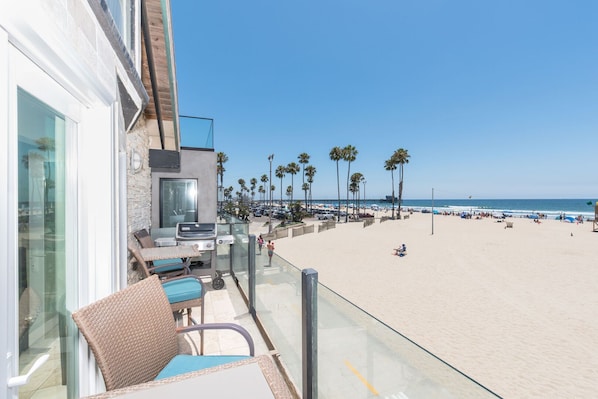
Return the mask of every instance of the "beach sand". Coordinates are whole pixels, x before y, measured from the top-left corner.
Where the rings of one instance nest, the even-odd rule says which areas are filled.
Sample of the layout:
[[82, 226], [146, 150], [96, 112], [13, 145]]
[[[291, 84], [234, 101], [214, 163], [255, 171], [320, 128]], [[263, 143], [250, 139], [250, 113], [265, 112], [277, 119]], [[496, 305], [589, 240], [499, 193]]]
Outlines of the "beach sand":
[[[364, 228], [362, 223], [337, 224], [336, 229], [276, 241], [276, 253], [299, 268], [313, 268], [318, 271], [319, 281], [483, 385], [505, 398], [598, 398], [598, 233], [592, 233], [592, 223], [574, 224], [545, 219], [540, 225], [528, 219], [512, 219], [514, 226], [509, 228], [493, 219], [467, 220], [454, 216], [435, 215], [432, 222], [431, 214], [413, 213], [408, 220], [391, 220]], [[404, 242], [407, 247], [407, 256], [399, 257], [390, 254]], [[250, 231], [256, 234], [268, 232], [262, 223], [253, 223]]]

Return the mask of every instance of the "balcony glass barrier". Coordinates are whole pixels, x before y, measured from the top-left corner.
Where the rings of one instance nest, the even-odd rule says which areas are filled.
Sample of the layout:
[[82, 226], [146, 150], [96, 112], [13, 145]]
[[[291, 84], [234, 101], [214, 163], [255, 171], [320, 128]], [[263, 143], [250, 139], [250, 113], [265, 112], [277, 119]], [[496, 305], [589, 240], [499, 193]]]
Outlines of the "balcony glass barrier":
[[179, 116], [179, 127], [182, 147], [196, 148], [201, 149], [214, 149], [213, 124], [213, 119], [187, 116]]
[[[367, 398], [394, 398], [407, 399], [499, 398], [498, 396], [361, 309], [319, 283], [317, 297], [318, 330], [317, 373], [318, 397], [322, 399], [354, 397]], [[255, 304], [256, 314], [277, 350], [289, 377], [301, 392], [302, 386], [302, 332], [301, 271], [275, 253], [270, 264], [266, 250], [263, 246], [261, 253], [256, 247], [256, 283]], [[243, 251], [239, 247], [240, 259], [233, 259], [235, 277], [244, 291], [248, 286], [248, 269], [247, 248]], [[234, 257], [238, 254], [235, 239]]]

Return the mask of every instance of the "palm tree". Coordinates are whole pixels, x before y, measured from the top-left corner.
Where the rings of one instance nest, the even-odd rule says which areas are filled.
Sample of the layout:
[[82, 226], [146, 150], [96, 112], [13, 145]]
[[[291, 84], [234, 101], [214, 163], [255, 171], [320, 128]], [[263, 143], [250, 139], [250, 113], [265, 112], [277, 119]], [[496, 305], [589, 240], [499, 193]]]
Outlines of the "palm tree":
[[231, 196], [232, 191], [232, 187], [228, 187], [230, 188], [225, 188], [223, 191], [224, 198], [229, 199], [230, 194]]
[[257, 183], [257, 179], [255, 178], [251, 178], [250, 181], [251, 198], [252, 204], [254, 201], [255, 190]]
[[307, 196], [309, 189], [309, 183], [303, 183], [301, 188], [304, 192], [305, 202], [305, 207], [306, 211], [308, 209]]
[[309, 192], [310, 210], [311, 210], [312, 203], [311, 205], [312, 200], [312, 187], [313, 179], [316, 173], [316, 169], [313, 165], [308, 165], [305, 169], [305, 174], [307, 177], [307, 181], [309, 185]]
[[[351, 191], [355, 194], [353, 195], [357, 194], [357, 199], [356, 203], [357, 207], [357, 214], [359, 214], [360, 204], [360, 192], [359, 183], [363, 180], [363, 176], [360, 172], [356, 172], [351, 175]], [[355, 215], [355, 208], [354, 206], [354, 212], [353, 212]]]
[[280, 203], [281, 209], [282, 211], [283, 203], [283, 193], [282, 189], [283, 183], [283, 178], [285, 177], [286, 171], [286, 167], [282, 165], [279, 165], [275, 171], [275, 176], [281, 179], [280, 193]]
[[408, 151], [402, 148], [398, 148], [393, 155], [395, 162], [399, 165], [399, 186], [398, 209], [398, 218], [401, 219], [401, 209], [403, 186], [403, 182], [404, 176], [403, 169], [404, 165], [408, 163], [410, 156], [408, 153]]
[[[270, 180], [269, 179], [267, 175], [265, 174], [263, 174], [260, 179], [261, 182], [265, 184], [266, 183]], [[265, 188], [264, 191], [264, 201], [262, 202], [265, 202]]]
[[258, 188], [258, 193], [260, 194], [260, 198], [262, 199], [262, 202], [265, 195], [265, 190], [263, 185], [260, 185]]
[[[308, 163], [309, 163], [310, 155], [304, 152], [298, 155], [299, 162], [303, 167], [302, 180], [303, 186], [305, 183], [305, 168]], [[307, 191], [304, 190], [305, 198], [304, 196], [306, 205], [307, 207]]]
[[[228, 161], [228, 157], [225, 153], [221, 152], [217, 152], [217, 173], [220, 177], [220, 181], [219, 190], [223, 190], [224, 189], [223, 184], [223, 175], [225, 171], [224, 164]], [[222, 211], [222, 203], [224, 199], [223, 197], [220, 208]]]
[[221, 152], [217, 152], [217, 174], [219, 175], [220, 179], [220, 187], [223, 187], [223, 175], [225, 171], [224, 164], [228, 161], [228, 157], [225, 153]]
[[345, 222], [348, 222], [348, 215], [349, 195], [350, 173], [350, 166], [351, 162], [355, 160], [358, 153], [357, 149], [351, 145], [347, 145], [342, 151], [343, 155], [342, 159], [348, 162], [347, 183], [346, 211], [347, 209], [346, 215]]
[[294, 184], [293, 179], [294, 175], [298, 173], [301, 169], [295, 162], [292, 162], [287, 165], [287, 170], [286, 170], [291, 176], [291, 186], [293, 189], [291, 192], [291, 196], [290, 201], [293, 202], [293, 198]]
[[392, 192], [392, 219], [394, 219], [394, 200], [395, 196], [394, 187], [394, 173], [393, 171], [397, 169], [396, 162], [392, 155], [391, 158], [385, 161], [384, 167], [385, 169], [386, 170], [391, 172]]
[[[352, 180], [350, 183], [349, 187], [349, 191], [351, 192], [353, 199], [354, 202], [356, 202], [355, 200], [358, 193], [359, 189], [358, 183]], [[355, 215], [355, 207], [354, 205], [352, 210], [353, 218]]]
[[336, 162], [337, 176], [337, 184], [338, 200], [337, 219], [340, 223], [340, 189], [339, 166], [339, 161], [344, 158], [343, 157], [343, 151], [344, 150], [339, 147], [335, 146], [330, 151], [329, 155], [330, 159]]
[[[241, 178], [241, 179], [238, 180], [238, 184], [240, 185], [240, 191], [239, 198], [240, 202], [243, 202], [243, 193], [248, 190], [247, 189], [245, 180]], [[239, 193], [238, 191], [237, 193]]]

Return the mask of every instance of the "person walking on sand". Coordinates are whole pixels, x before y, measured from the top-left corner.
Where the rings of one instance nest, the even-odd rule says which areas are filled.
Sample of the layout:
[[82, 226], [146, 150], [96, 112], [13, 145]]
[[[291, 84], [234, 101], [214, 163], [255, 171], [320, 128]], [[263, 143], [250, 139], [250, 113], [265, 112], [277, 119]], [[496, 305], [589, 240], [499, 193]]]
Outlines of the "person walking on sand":
[[269, 260], [269, 264], [266, 266], [270, 267], [271, 266], [272, 258], [274, 251], [275, 248], [274, 243], [273, 241], [269, 240], [267, 246]]
[[260, 256], [262, 253], [262, 249], [264, 242], [264, 240], [261, 234], [260, 234], [257, 240], [259, 251]]

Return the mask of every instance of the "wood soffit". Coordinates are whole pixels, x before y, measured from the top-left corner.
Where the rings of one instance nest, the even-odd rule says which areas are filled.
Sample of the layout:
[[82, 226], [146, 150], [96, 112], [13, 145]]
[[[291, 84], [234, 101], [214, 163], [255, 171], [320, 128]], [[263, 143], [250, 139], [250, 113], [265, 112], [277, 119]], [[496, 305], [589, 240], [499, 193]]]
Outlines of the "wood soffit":
[[[156, 111], [155, 96], [158, 96], [162, 121], [173, 121], [175, 107], [171, 93], [171, 79], [169, 79], [168, 61], [169, 62], [166, 46], [165, 34], [162, 11], [160, 0], [145, 0], [149, 25], [149, 31], [156, 79], [157, 93], [153, 92], [150, 76], [148, 60], [148, 55], [146, 51], [145, 42], [146, 38], [142, 34], [142, 80], [149, 97], [149, 102], [144, 112], [147, 119], [157, 120], [158, 115]], [[174, 132], [165, 132], [165, 142], [172, 141]], [[174, 75], [172, 81], [176, 82]]]

